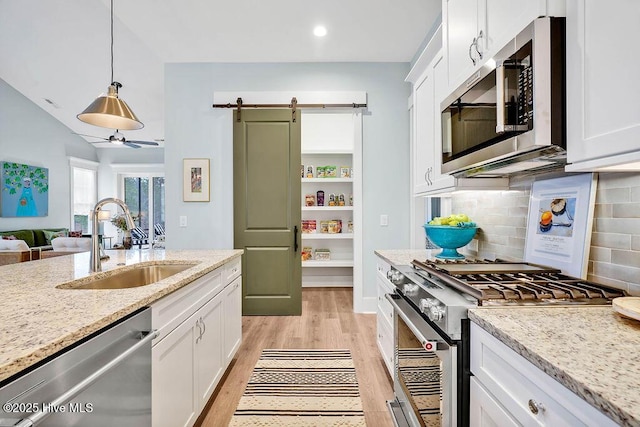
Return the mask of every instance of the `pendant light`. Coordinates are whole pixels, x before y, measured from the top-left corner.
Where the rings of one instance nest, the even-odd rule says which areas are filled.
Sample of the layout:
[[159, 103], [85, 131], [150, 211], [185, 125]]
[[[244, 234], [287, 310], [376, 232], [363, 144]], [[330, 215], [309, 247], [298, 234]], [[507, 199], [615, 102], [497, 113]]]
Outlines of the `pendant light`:
[[119, 98], [118, 91], [123, 85], [113, 80], [113, 0], [111, 0], [111, 13], [110, 17], [111, 29], [111, 82], [106, 95], [102, 94], [94, 101], [81, 113], [77, 115], [78, 119], [89, 124], [112, 129], [131, 130], [141, 129], [145, 126], [136, 116], [126, 103], [125, 101]]

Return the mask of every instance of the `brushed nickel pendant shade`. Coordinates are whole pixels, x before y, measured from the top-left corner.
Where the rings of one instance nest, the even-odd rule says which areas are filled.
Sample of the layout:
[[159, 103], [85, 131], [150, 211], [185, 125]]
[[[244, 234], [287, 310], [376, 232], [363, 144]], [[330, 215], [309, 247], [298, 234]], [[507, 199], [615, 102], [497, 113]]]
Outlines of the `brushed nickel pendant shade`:
[[143, 128], [144, 124], [140, 121], [129, 107], [125, 101], [119, 98], [118, 89], [123, 85], [113, 80], [113, 0], [111, 0], [111, 13], [110, 17], [111, 29], [111, 82], [106, 95], [102, 94], [95, 100], [81, 113], [77, 115], [78, 119], [89, 124], [105, 128], [127, 130], [135, 130]]

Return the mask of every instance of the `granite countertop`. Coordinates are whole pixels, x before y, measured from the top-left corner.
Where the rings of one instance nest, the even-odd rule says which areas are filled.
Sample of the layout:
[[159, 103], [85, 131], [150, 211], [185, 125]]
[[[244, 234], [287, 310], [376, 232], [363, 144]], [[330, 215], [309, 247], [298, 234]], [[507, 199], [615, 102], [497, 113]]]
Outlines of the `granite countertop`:
[[[136, 310], [149, 304], [180, 288], [242, 254], [241, 250], [134, 250], [106, 250], [111, 259], [102, 262], [103, 271], [91, 274], [89, 270], [89, 252], [15, 264], [0, 267], [0, 381], [9, 377]], [[70, 282], [79, 284], [87, 281], [89, 276], [101, 277], [110, 275], [112, 270], [133, 268], [135, 264], [158, 264], [167, 262], [186, 264], [195, 263], [193, 267], [153, 284], [136, 288], [107, 290], [56, 289], [58, 285]]]
[[423, 249], [400, 249], [396, 250], [375, 250], [374, 253], [393, 265], [399, 266], [400, 265], [409, 265], [412, 260], [416, 259], [420, 260], [433, 259], [435, 255], [440, 252], [440, 249], [431, 250]]
[[565, 307], [539, 308], [528, 307], [508, 308], [479, 308], [468, 311], [470, 319], [579, 396], [621, 425], [640, 427], [640, 321], [625, 318], [617, 313], [609, 306]]

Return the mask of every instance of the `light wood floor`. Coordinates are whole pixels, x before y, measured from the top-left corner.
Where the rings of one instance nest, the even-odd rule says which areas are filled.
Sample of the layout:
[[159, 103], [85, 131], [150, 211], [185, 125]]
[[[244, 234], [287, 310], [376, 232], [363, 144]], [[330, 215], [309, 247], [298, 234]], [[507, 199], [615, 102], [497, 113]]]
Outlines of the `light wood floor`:
[[385, 427], [393, 425], [385, 403], [393, 397], [392, 382], [387, 372], [376, 344], [376, 316], [372, 314], [353, 314], [352, 288], [303, 288], [302, 297], [302, 316], [243, 316], [243, 342], [225, 376], [196, 425], [203, 427], [215, 427], [226, 426], [231, 418], [262, 350], [266, 348], [301, 348], [350, 349], [355, 366], [366, 420], [369, 427]]

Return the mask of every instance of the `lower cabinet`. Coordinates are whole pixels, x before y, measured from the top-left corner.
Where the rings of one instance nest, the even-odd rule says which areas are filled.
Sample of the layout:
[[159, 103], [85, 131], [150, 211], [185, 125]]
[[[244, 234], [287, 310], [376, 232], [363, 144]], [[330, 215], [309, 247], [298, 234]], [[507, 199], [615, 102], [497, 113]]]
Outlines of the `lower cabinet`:
[[616, 425], [616, 423], [520, 355], [476, 324], [471, 323], [471, 372], [475, 376], [471, 377], [470, 426], [509, 426], [513, 425], [567, 427], [584, 426], [603, 427]]
[[238, 349], [242, 340], [242, 279], [239, 277], [226, 287], [224, 293], [223, 316], [224, 354], [224, 359], [227, 364], [232, 360]]
[[[197, 280], [197, 290], [189, 289], [192, 283], [160, 300], [152, 306], [152, 311], [180, 313], [176, 316], [182, 320], [176, 327], [173, 319], [164, 319], [164, 324], [152, 326], [164, 332], [159, 340], [152, 345], [152, 427], [173, 427], [192, 426], [211, 396], [241, 343], [241, 279], [238, 275], [226, 276], [224, 266]], [[217, 285], [219, 276], [232, 281], [223, 287]], [[166, 328], [173, 328], [168, 334]]]
[[394, 375], [394, 338], [393, 315], [393, 308], [384, 295], [394, 292], [394, 288], [390, 281], [386, 278], [386, 274], [390, 267], [384, 260], [378, 258], [377, 263], [376, 283], [377, 281], [377, 344], [382, 357], [392, 379]]

